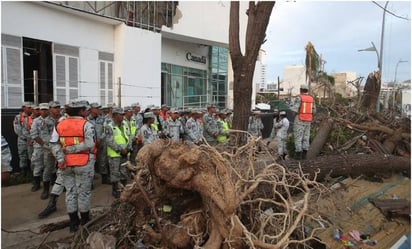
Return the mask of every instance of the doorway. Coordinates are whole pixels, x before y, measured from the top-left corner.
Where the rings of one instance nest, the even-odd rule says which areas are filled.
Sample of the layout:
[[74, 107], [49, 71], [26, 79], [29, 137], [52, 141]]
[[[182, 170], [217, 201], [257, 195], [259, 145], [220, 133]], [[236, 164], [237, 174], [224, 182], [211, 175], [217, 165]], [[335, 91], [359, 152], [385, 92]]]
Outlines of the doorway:
[[[53, 90], [52, 59], [52, 43], [47, 41], [40, 40], [23, 37], [23, 57], [24, 79], [24, 101], [34, 101], [35, 93], [38, 97], [38, 103], [42, 103], [47, 102], [53, 100]], [[34, 91], [34, 84], [33, 71], [37, 69], [38, 81], [38, 92], [36, 93]]]

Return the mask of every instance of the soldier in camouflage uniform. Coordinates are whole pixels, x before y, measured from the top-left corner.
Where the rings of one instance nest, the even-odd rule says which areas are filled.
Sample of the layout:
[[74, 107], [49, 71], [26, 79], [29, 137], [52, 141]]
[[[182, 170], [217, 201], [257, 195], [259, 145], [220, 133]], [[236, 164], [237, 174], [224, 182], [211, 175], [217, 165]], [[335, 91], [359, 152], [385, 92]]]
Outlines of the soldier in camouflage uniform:
[[203, 135], [206, 140], [209, 144], [209, 145], [213, 146], [217, 144], [217, 137], [220, 133], [219, 127], [218, 125], [215, 117], [216, 113], [216, 108], [214, 105], [210, 105], [207, 107], [207, 111], [203, 116]]
[[133, 110], [133, 114], [131, 118], [131, 119], [134, 123], [134, 125], [136, 128], [136, 138], [134, 143], [132, 143], [133, 150], [131, 153], [130, 157], [130, 161], [134, 164], [136, 163], [135, 160], [138, 152], [142, 146], [142, 142], [138, 140], [137, 136], [139, 133], [140, 128], [143, 126], [143, 113], [140, 113], [141, 107], [139, 103], [135, 103], [131, 105], [131, 107]]
[[[34, 142], [33, 146], [34, 148], [31, 161], [33, 168], [33, 176], [34, 180], [33, 185], [31, 191], [34, 192], [40, 189], [40, 183], [43, 178], [43, 191], [41, 195], [41, 199], [47, 199], [49, 194], [51, 175], [51, 169], [45, 169], [45, 164], [47, 164], [46, 158], [44, 152], [50, 147], [48, 146], [51, 134], [48, 129], [47, 124], [48, 111], [49, 107], [48, 103], [40, 103], [39, 106], [40, 112], [40, 116], [34, 119], [30, 132], [31, 137]], [[51, 165], [46, 165], [49, 167]]]
[[164, 122], [164, 128], [163, 130], [165, 135], [172, 139], [174, 141], [179, 143], [184, 133], [184, 128], [182, 122], [178, 119], [179, 117], [179, 113], [177, 109], [173, 109], [172, 108], [170, 117]]
[[262, 131], [264, 127], [260, 117], [260, 111], [255, 110], [253, 111], [252, 112], [252, 116], [249, 117], [248, 128], [248, 132], [252, 134], [253, 136], [260, 137], [262, 136]]
[[12, 155], [7, 140], [4, 138], [6, 137], [1, 136], [1, 151], [2, 149], [1, 156], [1, 168], [2, 176], [1, 180], [2, 186], [7, 186], [9, 179], [11, 170], [12, 171], [13, 170], [10, 164], [12, 159]]
[[[79, 224], [85, 225], [90, 219], [89, 213], [91, 202], [91, 186], [94, 175], [95, 151], [95, 132], [93, 124], [86, 120], [87, 113], [86, 109], [88, 105], [87, 101], [73, 101], [68, 106], [66, 113], [68, 117], [60, 121], [53, 132], [50, 142], [52, 151], [58, 162], [58, 168], [62, 170], [61, 174], [66, 191], [66, 206], [70, 219], [70, 232], [77, 231]], [[80, 211], [81, 221], [79, 220], [78, 213]]]
[[[102, 184], [111, 184], [110, 181], [109, 176], [107, 171], [104, 171], [106, 168], [105, 164], [107, 164], [107, 151], [105, 138], [104, 125], [105, 118], [102, 116], [101, 105], [95, 102], [90, 104], [90, 108], [89, 113], [87, 119], [94, 124], [96, 133], [96, 144], [97, 154], [95, 167], [95, 171], [101, 175], [101, 180]], [[103, 172], [100, 171], [103, 169]]]
[[152, 125], [154, 121], [155, 116], [154, 115], [152, 112], [147, 112], [145, 113], [144, 114], [143, 125], [139, 132], [138, 136], [142, 141], [143, 146], [147, 144], [150, 144], [157, 139], [158, 139], [158, 136], [156, 131], [153, 127]]
[[118, 198], [120, 197], [120, 193], [118, 189], [118, 184], [119, 180], [123, 185], [126, 185], [129, 175], [126, 167], [120, 165], [128, 160], [128, 156], [130, 151], [132, 150], [130, 138], [130, 132], [127, 127], [123, 121], [124, 115], [125, 114], [122, 108], [113, 108], [113, 123], [105, 127], [106, 140], [107, 146], [107, 155], [109, 160], [110, 170], [110, 180], [112, 184], [112, 193], [113, 197]]
[[31, 171], [29, 167], [28, 162], [31, 158], [32, 151], [30, 151], [32, 147], [31, 148], [31, 143], [30, 133], [31, 125], [33, 120], [31, 115], [32, 113], [32, 102], [24, 102], [22, 105], [23, 111], [16, 115], [13, 123], [14, 131], [18, 137], [17, 144], [18, 149], [19, 161], [20, 170], [27, 176], [31, 174]]
[[[58, 168], [56, 173], [56, 162], [55, 158], [51, 152], [50, 148], [44, 151], [47, 163], [47, 165], [51, 165], [52, 175], [51, 184], [53, 185], [50, 194], [50, 198], [49, 202], [47, 206], [38, 216], [40, 218], [44, 218], [57, 210], [56, 206], [58, 197], [63, 193], [64, 189], [63, 180], [61, 176], [61, 170]], [[47, 128], [50, 132], [51, 135], [58, 121], [64, 119], [61, 115], [60, 103], [57, 101], [49, 101], [49, 116], [46, 118]]]
[[272, 132], [271, 134], [271, 138], [275, 138], [277, 143], [278, 149], [278, 153], [279, 159], [285, 160], [287, 153], [286, 142], [288, 133], [289, 125], [289, 121], [287, 118], [286, 113], [285, 111], [281, 111], [280, 113], [279, 111], [279, 118], [278, 120], [274, 119]]
[[201, 140], [203, 135], [203, 131], [199, 119], [201, 116], [202, 112], [199, 110], [192, 110], [190, 117], [186, 122], [185, 127], [185, 133], [184, 137], [186, 142], [190, 144], [193, 143], [197, 145], [201, 144]]
[[310, 140], [309, 142], [310, 135], [311, 123], [313, 119], [313, 116], [316, 112], [316, 108], [315, 104], [314, 99], [308, 92], [308, 85], [304, 84], [300, 86], [300, 95], [295, 98], [291, 110], [296, 113], [294, 121], [294, 126], [295, 152], [295, 159], [298, 160], [302, 159], [306, 159], [306, 155], [310, 145]]

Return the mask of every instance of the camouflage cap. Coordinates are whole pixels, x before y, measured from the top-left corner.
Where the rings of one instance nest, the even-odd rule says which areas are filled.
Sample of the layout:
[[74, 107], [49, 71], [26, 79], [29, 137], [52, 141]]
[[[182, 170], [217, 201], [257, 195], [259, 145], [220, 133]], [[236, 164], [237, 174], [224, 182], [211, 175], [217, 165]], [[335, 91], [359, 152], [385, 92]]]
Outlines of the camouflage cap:
[[144, 118], [154, 118], [154, 114], [151, 112], [148, 112], [144, 113]]
[[51, 101], [47, 104], [49, 104], [49, 108], [54, 108], [62, 106], [61, 105], [59, 101]]
[[93, 108], [97, 108], [97, 109], [101, 108], [101, 105], [99, 103], [95, 102], [94, 102], [90, 104], [90, 107]]
[[39, 110], [39, 106], [35, 104], [33, 104], [32, 103], [31, 108], [35, 110]]
[[136, 107], [140, 107], [140, 103], [138, 102], [131, 104], [132, 109], [133, 108]]
[[42, 110], [48, 110], [49, 108], [49, 104], [47, 103], [40, 103], [39, 105], [39, 109]]
[[75, 100], [71, 101], [68, 105], [69, 108], [87, 108], [89, 106], [89, 102], [85, 100]]
[[124, 110], [120, 107], [114, 107], [112, 111], [113, 114], [121, 114], [121, 115], [125, 114]]
[[30, 107], [31, 108], [33, 104], [34, 103], [30, 101], [26, 101], [22, 103], [22, 107]]
[[124, 112], [133, 112], [133, 108], [130, 106], [126, 106], [122, 109], [124, 109]]
[[301, 86], [300, 84], [300, 89], [304, 89], [308, 90], [309, 89], [307, 84], [302, 84]]

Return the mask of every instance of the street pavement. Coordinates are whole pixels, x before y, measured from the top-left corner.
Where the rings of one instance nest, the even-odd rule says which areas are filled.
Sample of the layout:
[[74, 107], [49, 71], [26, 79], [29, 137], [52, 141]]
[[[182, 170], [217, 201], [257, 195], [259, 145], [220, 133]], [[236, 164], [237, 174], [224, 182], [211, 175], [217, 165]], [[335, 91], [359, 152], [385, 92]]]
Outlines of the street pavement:
[[[40, 199], [41, 190], [35, 192], [31, 192], [31, 183], [12, 186], [1, 187], [1, 226], [2, 230], [1, 245], [1, 249], [14, 249], [35, 248], [43, 242], [52, 241], [61, 238], [66, 238], [72, 235], [69, 231], [68, 227], [58, 231], [53, 232], [49, 234], [39, 234], [39, 227], [42, 225], [61, 221], [69, 219], [65, 207], [65, 192], [58, 198], [57, 205], [57, 211], [43, 219], [38, 219], [38, 215], [47, 205], [50, 199], [44, 200]], [[94, 189], [92, 192], [92, 213], [96, 210], [109, 209], [114, 199], [111, 194], [111, 185], [101, 185], [101, 179], [98, 175], [94, 181]]]

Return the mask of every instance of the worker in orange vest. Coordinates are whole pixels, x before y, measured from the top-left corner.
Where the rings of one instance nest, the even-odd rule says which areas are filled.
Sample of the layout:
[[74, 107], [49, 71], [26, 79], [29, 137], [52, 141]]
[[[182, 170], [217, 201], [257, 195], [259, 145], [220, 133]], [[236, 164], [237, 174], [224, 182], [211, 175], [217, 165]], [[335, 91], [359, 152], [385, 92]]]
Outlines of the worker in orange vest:
[[294, 159], [299, 160], [306, 159], [306, 155], [309, 148], [310, 143], [309, 139], [310, 135], [311, 123], [313, 120], [313, 116], [316, 112], [316, 108], [314, 98], [309, 94], [309, 90], [308, 85], [304, 84], [300, 86], [300, 95], [297, 96], [291, 109], [296, 114], [295, 117], [293, 127], [295, 143], [295, 155]]
[[[53, 132], [50, 140], [50, 144], [53, 155], [56, 157], [66, 191], [66, 206], [70, 219], [70, 232], [75, 232], [80, 224], [85, 225], [90, 219], [89, 214], [91, 203], [91, 191], [94, 174], [95, 152], [95, 129], [93, 124], [86, 119], [87, 113], [86, 109], [89, 105], [87, 101], [73, 101], [68, 106], [66, 112], [68, 117], [58, 122]], [[79, 220], [78, 213], [80, 211], [81, 221]]]

